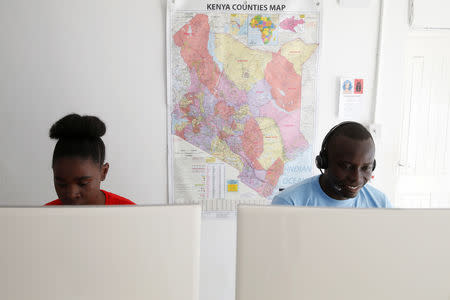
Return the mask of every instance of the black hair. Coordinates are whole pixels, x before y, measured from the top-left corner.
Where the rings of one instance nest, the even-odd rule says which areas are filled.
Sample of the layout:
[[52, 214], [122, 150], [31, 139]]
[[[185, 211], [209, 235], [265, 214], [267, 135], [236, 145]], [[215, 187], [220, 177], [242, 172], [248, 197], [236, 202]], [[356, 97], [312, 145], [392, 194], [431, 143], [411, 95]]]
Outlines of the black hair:
[[328, 143], [334, 138], [340, 136], [344, 136], [350, 138], [354, 140], [358, 140], [362, 141], [364, 140], [371, 139], [373, 140], [371, 133], [361, 124], [356, 122], [343, 122], [337, 127], [336, 127], [328, 138]]
[[98, 164], [103, 165], [105, 158], [105, 146], [101, 138], [106, 133], [106, 127], [103, 121], [101, 121], [97, 116], [81, 116], [77, 114], [70, 114], [62, 118], [52, 125], [49, 134], [50, 138], [58, 140], [53, 153], [52, 166], [59, 157], [72, 157], [74, 156], [86, 159], [91, 159]]

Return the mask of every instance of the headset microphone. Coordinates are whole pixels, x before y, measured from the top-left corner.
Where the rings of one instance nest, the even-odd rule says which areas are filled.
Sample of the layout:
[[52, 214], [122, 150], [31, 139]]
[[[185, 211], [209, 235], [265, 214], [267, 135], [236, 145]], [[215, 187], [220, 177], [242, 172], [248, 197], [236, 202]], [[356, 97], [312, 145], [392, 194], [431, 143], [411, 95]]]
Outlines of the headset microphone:
[[342, 188], [335, 184], [334, 186], [333, 184], [333, 188], [338, 191], [340, 191], [338, 192], [342, 191]]

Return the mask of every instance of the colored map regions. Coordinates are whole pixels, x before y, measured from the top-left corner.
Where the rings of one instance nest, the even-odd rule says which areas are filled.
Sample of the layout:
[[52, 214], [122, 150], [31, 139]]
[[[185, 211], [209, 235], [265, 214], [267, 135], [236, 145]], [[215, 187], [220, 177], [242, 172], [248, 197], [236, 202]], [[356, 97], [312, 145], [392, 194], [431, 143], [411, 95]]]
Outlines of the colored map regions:
[[272, 21], [270, 17], [261, 15], [257, 15], [251, 19], [250, 24], [251, 28], [258, 28], [261, 33], [261, 38], [263, 42], [265, 45], [269, 43], [272, 37], [273, 33], [273, 32], [276, 28], [275, 24]]
[[280, 22], [280, 28], [294, 32], [298, 32], [295, 29], [296, 26], [300, 24], [304, 24], [304, 20], [303, 18], [299, 19], [295, 19], [295, 18], [293, 15], [292, 17], [284, 19], [284, 20]]
[[233, 82], [240, 89], [248, 91], [254, 86], [254, 84], [264, 78], [264, 71], [266, 66], [272, 58], [271, 52], [253, 50], [240, 42], [228, 34], [219, 34], [215, 34], [215, 47], [214, 54], [218, 61], [222, 63], [224, 72]]
[[247, 23], [248, 15], [246, 14], [231, 14], [230, 17], [230, 33], [235, 36], [240, 35], [247, 35]]
[[293, 64], [295, 72], [301, 75], [302, 71], [302, 67], [305, 61], [307, 61], [316, 50], [318, 45], [316, 44], [308, 44], [304, 43], [301, 39], [296, 39], [291, 41], [284, 44], [280, 51], [281, 55], [286, 58], [289, 62]]
[[[263, 51], [249, 48], [228, 33], [212, 33], [207, 15], [197, 14], [173, 35], [174, 43], [179, 49], [180, 56], [189, 69], [190, 83], [186, 88], [186, 93], [174, 105], [172, 113], [172, 133], [195, 146], [227, 163], [239, 171], [239, 179], [263, 197], [267, 197], [273, 194], [286, 164], [309, 146], [300, 129], [300, 117], [302, 65], [310, 58], [317, 46], [316, 44], [306, 44], [298, 38], [282, 45], [278, 52]], [[214, 45], [210, 41], [211, 35], [214, 35]], [[219, 68], [217, 64], [221, 64], [224, 68]]]

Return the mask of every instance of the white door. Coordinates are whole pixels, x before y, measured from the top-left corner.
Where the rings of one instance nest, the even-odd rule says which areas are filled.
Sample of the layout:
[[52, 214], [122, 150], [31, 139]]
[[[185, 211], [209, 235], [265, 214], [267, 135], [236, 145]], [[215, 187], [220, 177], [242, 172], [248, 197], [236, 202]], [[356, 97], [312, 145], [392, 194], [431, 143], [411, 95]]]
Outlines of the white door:
[[401, 131], [399, 143], [399, 156], [396, 170], [397, 178], [394, 189], [395, 193], [394, 203], [396, 207], [450, 207], [450, 34], [430, 34], [419, 36], [412, 36], [408, 39], [406, 54], [406, 68], [402, 82], [404, 88], [401, 111], [398, 120], [398, 127]]

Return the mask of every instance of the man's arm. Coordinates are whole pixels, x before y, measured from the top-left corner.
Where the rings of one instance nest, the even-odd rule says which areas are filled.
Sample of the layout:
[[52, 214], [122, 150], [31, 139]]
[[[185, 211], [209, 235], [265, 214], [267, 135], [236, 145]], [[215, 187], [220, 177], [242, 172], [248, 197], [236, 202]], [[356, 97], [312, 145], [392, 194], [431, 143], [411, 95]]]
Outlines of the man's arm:
[[279, 196], [275, 196], [273, 199], [271, 204], [274, 205], [289, 205], [294, 206], [294, 203], [290, 200], [288, 200], [284, 198]]

